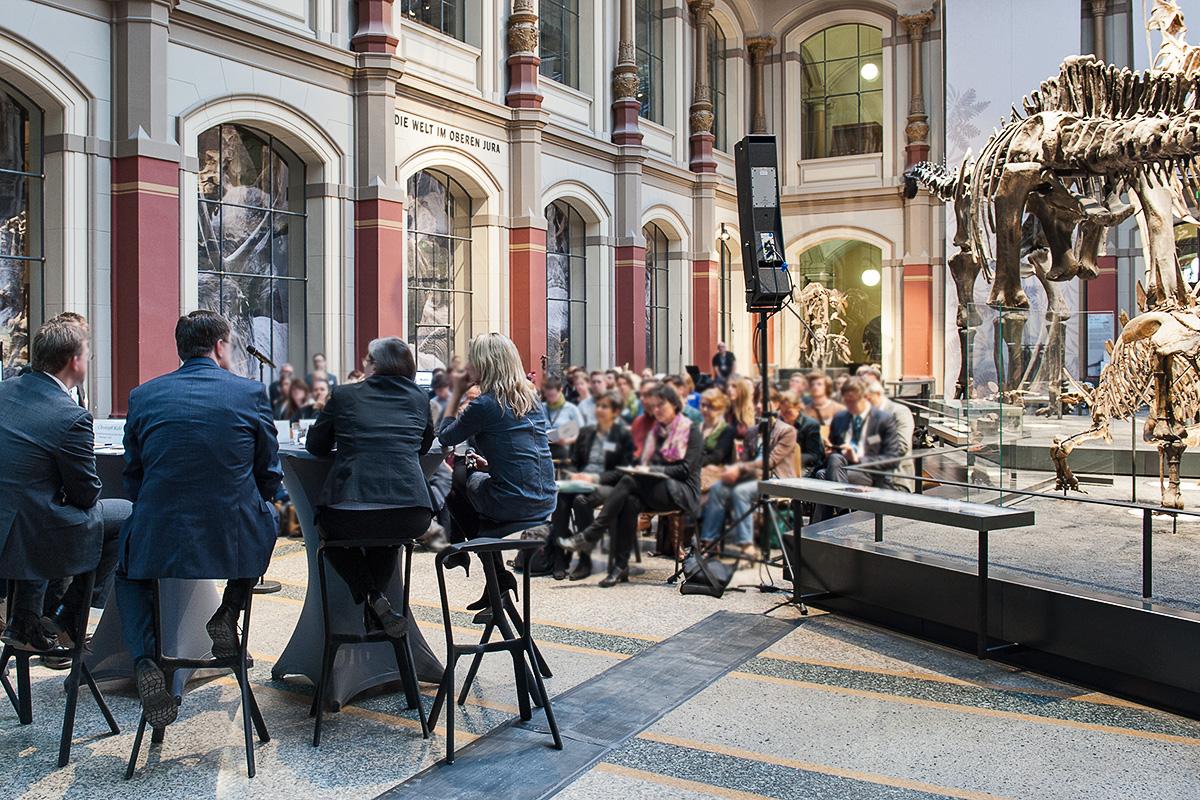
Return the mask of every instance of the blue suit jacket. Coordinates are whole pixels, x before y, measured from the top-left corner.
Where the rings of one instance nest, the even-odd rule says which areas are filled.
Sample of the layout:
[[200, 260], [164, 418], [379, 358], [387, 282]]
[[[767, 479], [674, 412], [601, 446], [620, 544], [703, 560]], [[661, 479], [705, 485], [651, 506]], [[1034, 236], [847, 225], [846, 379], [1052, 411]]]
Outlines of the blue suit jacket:
[[131, 392], [124, 439], [125, 453], [124, 483], [127, 495], [134, 504], [133, 513], [122, 529], [121, 566], [132, 579], [168, 577], [190, 579], [258, 578], [266, 571], [277, 535], [277, 514], [271, 502], [282, 480], [276, 429], [264, 386], [228, 372], [207, 357], [186, 360], [180, 369], [149, 381]]
[[33, 580], [74, 576], [93, 569], [99, 561], [102, 535], [97, 504], [101, 489], [93, 448], [94, 440], [91, 414], [72, 400], [51, 377], [39, 372], [31, 372], [0, 383], [0, 577]]

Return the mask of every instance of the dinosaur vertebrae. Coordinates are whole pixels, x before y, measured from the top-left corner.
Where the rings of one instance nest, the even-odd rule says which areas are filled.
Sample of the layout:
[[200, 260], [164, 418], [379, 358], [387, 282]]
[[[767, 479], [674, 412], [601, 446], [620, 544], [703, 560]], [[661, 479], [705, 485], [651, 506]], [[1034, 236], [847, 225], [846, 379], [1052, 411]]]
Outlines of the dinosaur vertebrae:
[[[1043, 82], [1037, 91], [1022, 101], [1026, 117], [1047, 111], [1063, 111], [1084, 116], [1117, 119], [1152, 115], [1161, 113], [1176, 114], [1197, 108], [1197, 82], [1200, 77], [1189, 72], [1134, 71], [1101, 62], [1092, 55], [1068, 57], [1061, 65], [1059, 75]], [[1013, 108], [1013, 121], [1021, 116]]]

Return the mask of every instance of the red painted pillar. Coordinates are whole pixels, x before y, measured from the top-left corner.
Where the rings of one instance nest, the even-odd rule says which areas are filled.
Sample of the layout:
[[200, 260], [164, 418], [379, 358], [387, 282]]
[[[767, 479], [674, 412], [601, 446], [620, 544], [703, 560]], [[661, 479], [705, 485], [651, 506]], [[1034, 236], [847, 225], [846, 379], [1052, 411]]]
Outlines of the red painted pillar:
[[633, 371], [640, 372], [646, 365], [646, 288], [645, 247], [628, 245], [615, 247], [615, 295], [616, 337], [615, 360], [617, 365], [628, 364]]
[[902, 355], [902, 374], [907, 377], [929, 377], [932, 372], [932, 307], [933, 277], [932, 266], [906, 263], [903, 268], [903, 296], [902, 301], [903, 321], [901, 349]]
[[385, 336], [405, 336], [404, 318], [405, 292], [404, 256], [405, 248], [403, 203], [377, 198], [355, 202], [355, 329], [356, 363], [362, 359], [371, 340]]
[[129, 392], [141, 383], [179, 367], [174, 341], [174, 329], [180, 314], [179, 231], [179, 163], [146, 157], [131, 156], [112, 160], [112, 295], [113, 413], [123, 414], [127, 411]]
[[693, 264], [692, 279], [692, 289], [693, 307], [692, 311], [693, 329], [693, 363], [700, 366], [702, 370], [707, 370], [716, 351], [716, 343], [719, 337], [719, 279], [717, 262], [709, 260], [695, 260]]
[[1118, 297], [1117, 261], [1116, 256], [1102, 256], [1097, 259], [1099, 274], [1095, 279], [1084, 282], [1086, 294], [1086, 303], [1085, 307], [1087, 311], [1111, 311], [1115, 313], [1118, 309]]
[[538, 228], [523, 227], [510, 229], [510, 330], [527, 370], [542, 373], [542, 358], [546, 355], [547, 345], [546, 231]]

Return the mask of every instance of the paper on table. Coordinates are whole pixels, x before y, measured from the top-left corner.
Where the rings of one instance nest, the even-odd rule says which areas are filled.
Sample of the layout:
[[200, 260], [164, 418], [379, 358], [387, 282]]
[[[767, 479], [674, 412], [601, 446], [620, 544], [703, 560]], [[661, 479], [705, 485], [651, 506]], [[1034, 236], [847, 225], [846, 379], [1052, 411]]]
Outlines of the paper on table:
[[622, 473], [635, 476], [662, 479], [667, 477], [665, 474], [639, 467], [618, 467], [617, 469]]
[[93, 421], [95, 447], [101, 447], [111, 445], [121, 445], [123, 442], [125, 419], [103, 419]]

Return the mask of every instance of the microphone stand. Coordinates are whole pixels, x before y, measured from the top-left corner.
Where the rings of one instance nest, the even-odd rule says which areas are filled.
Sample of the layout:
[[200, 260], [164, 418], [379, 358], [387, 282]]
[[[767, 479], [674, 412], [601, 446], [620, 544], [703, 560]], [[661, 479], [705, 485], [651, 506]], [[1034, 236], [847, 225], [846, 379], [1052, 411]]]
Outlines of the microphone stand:
[[[260, 576], [259, 580], [252, 590], [253, 594], [271, 594], [280, 592], [282, 588], [281, 582], [271, 580], [269, 581]], [[264, 373], [266, 364], [264, 359], [255, 353], [249, 353], [258, 360], [259, 374], [259, 381], [265, 385], [265, 378]]]

